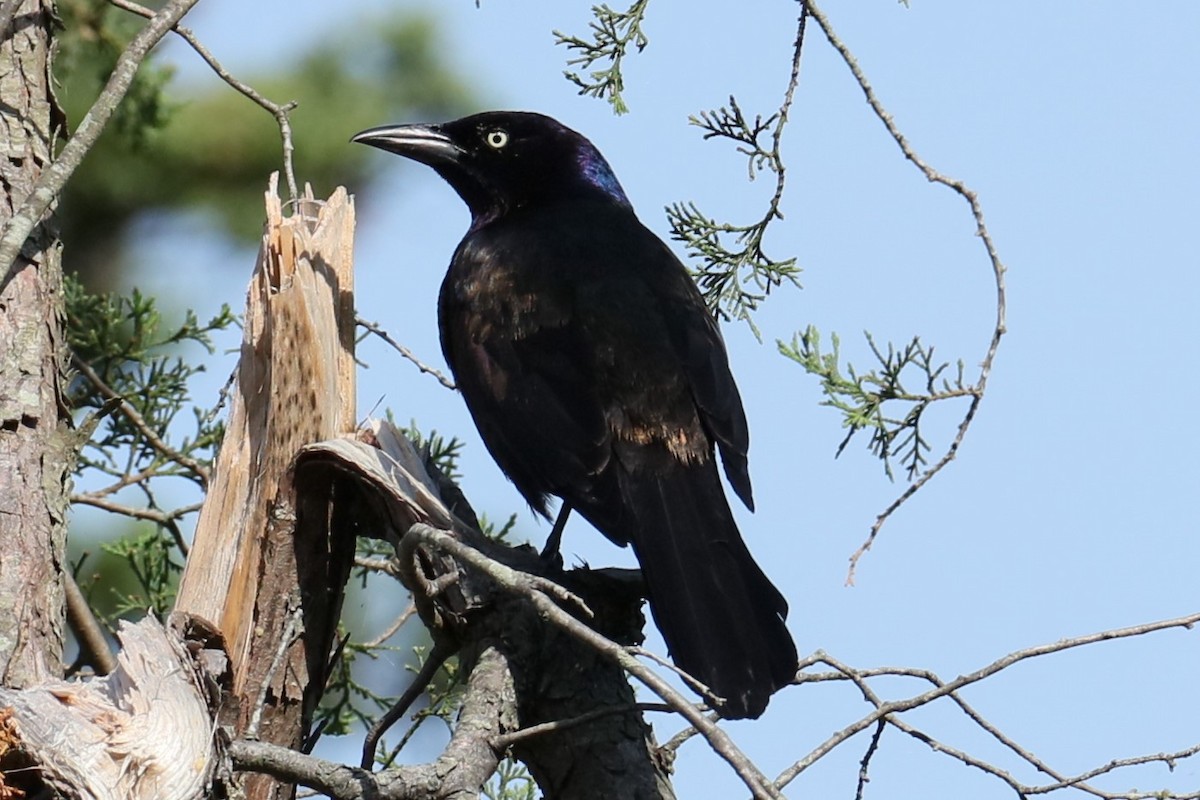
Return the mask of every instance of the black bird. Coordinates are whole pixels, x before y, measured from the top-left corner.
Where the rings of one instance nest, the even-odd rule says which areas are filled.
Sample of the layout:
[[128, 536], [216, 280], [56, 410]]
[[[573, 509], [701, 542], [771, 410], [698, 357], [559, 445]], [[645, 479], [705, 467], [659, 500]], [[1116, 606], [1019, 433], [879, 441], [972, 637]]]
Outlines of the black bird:
[[402, 125], [367, 129], [351, 139], [431, 165], [470, 207], [472, 224], [454, 254], [439, 296], [441, 346], [486, 447], [531, 506], [548, 518], [547, 497], [555, 494], [618, 545], [631, 544], [645, 576], [651, 608], [675, 663], [725, 700], [720, 712], [727, 718], [759, 717], [774, 692], [794, 679], [798, 652], [785, 626], [787, 602], [751, 557], [736, 526], [718, 477], [714, 448], [720, 451], [726, 475], [736, 494], [753, 510], [747, 462], [748, 427], [718, 327], [684, 268], [668, 247], [641, 223], [606, 160], [586, 138], [545, 115], [521, 112], [488, 112], [441, 124]]

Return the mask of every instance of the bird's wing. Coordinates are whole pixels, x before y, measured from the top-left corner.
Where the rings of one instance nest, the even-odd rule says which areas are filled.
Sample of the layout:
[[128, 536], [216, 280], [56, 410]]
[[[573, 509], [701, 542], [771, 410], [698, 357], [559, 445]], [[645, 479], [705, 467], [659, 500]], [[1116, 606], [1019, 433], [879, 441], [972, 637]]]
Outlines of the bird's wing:
[[716, 321], [684, 267], [666, 245], [659, 242], [663, 267], [655, 272], [657, 294], [666, 299], [663, 305], [667, 328], [687, 378], [699, 417], [707, 433], [719, 449], [727, 478], [737, 494], [750, 509], [754, 508], [747, 458], [749, 443], [748, 426], [739, 392], [730, 369], [727, 353]]
[[595, 395], [589, 356], [566, 299], [542, 292], [536, 305], [522, 310], [515, 319], [512, 315], [512, 293], [507, 294], [507, 308], [496, 308], [489, 297], [470, 296], [470, 284], [449, 284], [443, 288], [440, 306], [443, 351], [488, 450], [533, 508], [546, 515], [546, 494], [567, 495], [566, 486], [580, 492], [601, 491], [596, 485], [611, 454], [605, 417]]

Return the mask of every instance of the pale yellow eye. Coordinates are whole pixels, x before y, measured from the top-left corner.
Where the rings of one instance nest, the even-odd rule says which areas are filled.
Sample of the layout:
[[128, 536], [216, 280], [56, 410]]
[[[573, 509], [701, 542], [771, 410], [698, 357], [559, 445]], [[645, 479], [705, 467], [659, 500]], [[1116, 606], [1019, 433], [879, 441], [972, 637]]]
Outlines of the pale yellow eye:
[[509, 140], [509, 136], [505, 131], [497, 129], [489, 132], [485, 135], [485, 140], [488, 145], [495, 149], [501, 149], [505, 147]]

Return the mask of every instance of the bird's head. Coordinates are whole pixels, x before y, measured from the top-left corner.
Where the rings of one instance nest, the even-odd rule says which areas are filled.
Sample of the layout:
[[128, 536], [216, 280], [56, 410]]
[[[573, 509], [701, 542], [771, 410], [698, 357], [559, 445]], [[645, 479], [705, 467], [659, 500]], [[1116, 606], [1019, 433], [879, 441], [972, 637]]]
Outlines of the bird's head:
[[630, 204], [606, 160], [585, 137], [547, 116], [528, 112], [492, 111], [440, 124], [415, 124], [379, 127], [359, 132], [350, 140], [392, 152], [431, 166], [456, 190], [470, 209], [476, 221], [494, 218], [517, 208], [597, 196], [626, 206]]

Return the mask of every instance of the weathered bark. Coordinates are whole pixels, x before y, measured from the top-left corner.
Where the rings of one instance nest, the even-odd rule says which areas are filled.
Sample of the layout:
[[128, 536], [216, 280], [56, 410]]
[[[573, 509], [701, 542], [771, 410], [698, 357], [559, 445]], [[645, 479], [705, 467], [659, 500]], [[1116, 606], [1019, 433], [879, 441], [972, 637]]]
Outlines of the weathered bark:
[[[593, 611], [585, 623], [617, 643], [640, 643], [644, 621], [641, 610], [644, 588], [638, 575], [625, 570], [553, 569], [529, 547], [512, 548], [489, 540], [454, 518], [438, 498], [439, 489], [408, 442], [394, 436], [387, 425], [375, 427], [380, 449], [345, 440], [305, 447], [296, 469], [312, 470], [319, 462], [344, 473], [358, 486], [362, 497], [355, 510], [360, 530], [399, 541], [401, 578], [412, 591], [421, 617], [436, 639], [456, 641], [469, 687], [478, 680], [498, 686], [494, 670], [503, 670], [509, 691], [487, 700], [482, 708], [462, 708], [475, 724], [474, 737], [496, 744], [520, 730], [544, 723], [571, 721], [555, 729], [514, 740], [511, 751], [527, 765], [548, 800], [597, 800], [618, 797], [634, 800], [664, 800], [675, 797], [669, 779], [671, 765], [662, 758], [651, 730], [634, 707], [635, 695], [623, 670], [591, 646], [548, 621], [527, 596], [445, 554], [411, 543], [410, 529], [416, 522], [437, 526], [490, 558], [525, 575], [538, 575], [563, 587]], [[406, 797], [455, 797], [480, 787], [462, 784], [465, 776], [457, 773], [435, 792], [394, 795]], [[395, 780], [388, 770], [377, 775], [381, 786]], [[468, 702], [484, 702], [476, 692]], [[484, 664], [488, 673], [475, 674]]]
[[[0, 641], [0, 684], [13, 687], [28, 686], [47, 676], [61, 674], [65, 598], [61, 581], [69, 478], [74, 458], [74, 439], [61, 395], [64, 376], [61, 295], [62, 275], [56, 234], [49, 219], [43, 219], [25, 243], [7, 279], [0, 277]], [[0, 47], [0, 145], [0, 221], [7, 223], [49, 163], [53, 138], [52, 121], [58, 114], [51, 91], [50, 67], [52, 12], [51, 0], [24, 0], [8, 23]], [[6, 264], [0, 266], [0, 276], [7, 272]]]
[[[545, 798], [559, 800], [604, 800], [618, 796], [630, 800], [667, 800], [675, 796], [669, 780], [672, 764], [661, 756], [651, 728], [632, 706], [637, 701], [626, 673], [593, 648], [567, 632], [546, 623], [527, 607], [502, 614], [511, 661], [515, 665], [521, 727], [575, 718], [611, 707], [628, 706], [628, 710], [598, 717], [588, 722], [519, 741], [512, 750], [536, 778]], [[639, 577], [625, 572], [575, 569], [556, 577], [595, 613], [589, 624], [603, 635], [621, 644], [641, 644], [644, 619], [641, 610], [644, 588]]]

